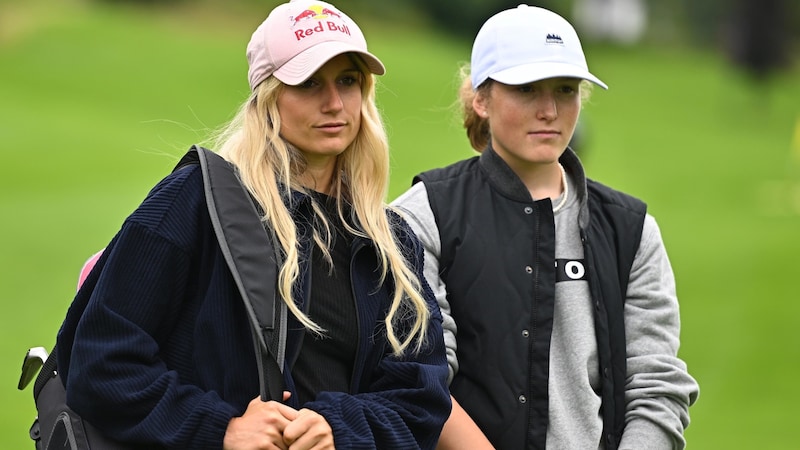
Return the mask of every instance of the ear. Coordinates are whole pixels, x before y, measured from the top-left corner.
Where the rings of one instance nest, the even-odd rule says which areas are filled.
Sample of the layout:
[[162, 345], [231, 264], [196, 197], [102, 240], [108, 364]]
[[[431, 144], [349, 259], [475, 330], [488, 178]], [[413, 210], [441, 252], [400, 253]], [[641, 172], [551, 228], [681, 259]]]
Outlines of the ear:
[[488, 97], [482, 90], [478, 90], [473, 98], [472, 103], [473, 109], [478, 116], [482, 118], [488, 118]]

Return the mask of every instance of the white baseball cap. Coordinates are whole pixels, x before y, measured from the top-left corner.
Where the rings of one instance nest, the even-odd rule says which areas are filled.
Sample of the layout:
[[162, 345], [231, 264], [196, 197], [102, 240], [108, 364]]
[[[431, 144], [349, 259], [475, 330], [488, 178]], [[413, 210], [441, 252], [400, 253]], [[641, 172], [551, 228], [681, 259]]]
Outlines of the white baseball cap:
[[246, 52], [249, 65], [248, 78], [251, 90], [272, 74], [287, 85], [297, 85], [306, 80], [330, 59], [340, 54], [351, 52], [359, 54], [371, 72], [378, 75], [385, 74], [385, 67], [379, 59], [367, 51], [367, 43], [361, 30], [350, 18], [329, 3], [312, 0], [293, 0], [274, 8], [266, 19], [253, 33]]
[[502, 83], [512, 85], [519, 85], [555, 77], [569, 77], [586, 79], [606, 89], [607, 85], [588, 71], [587, 63], [577, 33], [570, 23], [557, 14], [545, 9], [522, 4], [515, 8], [499, 12], [487, 20], [478, 32], [473, 45], [471, 60], [471, 81], [474, 90], [489, 78]]

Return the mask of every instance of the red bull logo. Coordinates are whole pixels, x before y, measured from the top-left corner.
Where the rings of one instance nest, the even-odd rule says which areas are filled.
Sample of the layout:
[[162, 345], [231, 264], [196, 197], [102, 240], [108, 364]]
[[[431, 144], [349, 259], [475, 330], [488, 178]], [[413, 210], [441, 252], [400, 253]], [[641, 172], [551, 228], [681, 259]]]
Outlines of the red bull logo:
[[309, 9], [306, 9], [296, 16], [291, 18], [295, 25], [304, 20], [309, 19], [316, 17], [317, 13], [313, 10]]
[[339, 18], [341, 18], [341, 15], [335, 11], [328, 8], [323, 8], [322, 10], [322, 14], [325, 15], [333, 16]]
[[328, 7], [316, 4], [318, 5], [312, 5], [295, 16], [290, 16], [296, 39], [299, 40], [317, 33], [330, 32], [340, 32], [349, 35], [351, 34], [348, 26], [341, 21], [342, 15], [341, 13]]

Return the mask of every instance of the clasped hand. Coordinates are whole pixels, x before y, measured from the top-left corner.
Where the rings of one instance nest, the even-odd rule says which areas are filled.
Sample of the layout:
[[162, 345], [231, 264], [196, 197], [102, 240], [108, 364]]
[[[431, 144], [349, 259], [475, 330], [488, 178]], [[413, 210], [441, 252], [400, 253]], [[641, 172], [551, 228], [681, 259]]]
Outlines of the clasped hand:
[[[331, 428], [323, 416], [309, 409], [302, 409], [298, 410], [279, 402], [274, 401], [264, 402], [259, 398], [255, 398], [249, 404], [244, 414], [231, 420], [226, 431], [223, 446], [224, 450], [257, 450], [270, 449], [293, 450], [327, 450], [335, 448]], [[284, 402], [290, 397], [290, 392], [284, 392]]]

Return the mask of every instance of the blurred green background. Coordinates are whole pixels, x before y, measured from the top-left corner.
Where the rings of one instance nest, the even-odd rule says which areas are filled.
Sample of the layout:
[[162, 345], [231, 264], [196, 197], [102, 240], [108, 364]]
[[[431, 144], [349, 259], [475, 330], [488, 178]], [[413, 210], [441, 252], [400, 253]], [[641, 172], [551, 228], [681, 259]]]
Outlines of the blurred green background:
[[[592, 71], [611, 86], [609, 91], [596, 90], [582, 117], [578, 148], [590, 176], [645, 199], [660, 224], [676, 274], [683, 322], [681, 355], [701, 386], [700, 400], [691, 410], [692, 424], [686, 433], [690, 449], [797, 449], [800, 349], [800, 303], [796, 284], [800, 274], [800, 73], [795, 65], [760, 83], [746, 76], [716, 47], [695, 45], [654, 23], [661, 33], [626, 45], [605, 41], [583, 42]], [[185, 2], [161, 8], [80, 1], [0, 0], [0, 283], [4, 311], [0, 319], [0, 449], [33, 449], [26, 432], [35, 414], [31, 389], [16, 390], [23, 355], [30, 346], [50, 347], [75, 289], [78, 270], [86, 258], [105, 245], [155, 182], [168, 173], [184, 150], [227, 120], [248, 92], [244, 48], [250, 34], [276, 2], [231, 2], [223, 9], [211, 2]], [[468, 59], [471, 37], [446, 32], [414, 8], [387, 10], [344, 0], [336, 4], [361, 23], [371, 48], [389, 68], [379, 85], [379, 103], [384, 113], [393, 154], [390, 200], [404, 190], [415, 173], [472, 155], [453, 106], [459, 65]]]

